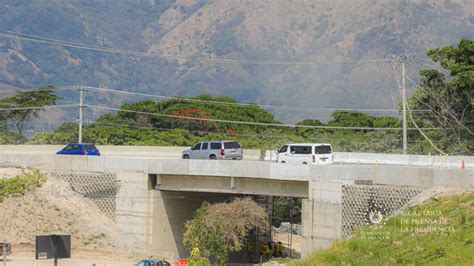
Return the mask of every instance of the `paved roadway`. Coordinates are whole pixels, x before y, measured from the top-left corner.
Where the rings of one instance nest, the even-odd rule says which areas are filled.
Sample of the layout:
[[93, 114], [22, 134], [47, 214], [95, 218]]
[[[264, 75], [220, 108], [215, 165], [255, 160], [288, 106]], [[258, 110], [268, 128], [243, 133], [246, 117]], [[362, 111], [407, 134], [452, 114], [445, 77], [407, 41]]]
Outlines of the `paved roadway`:
[[[62, 259], [58, 260], [58, 265], [73, 266], [89, 266], [93, 265], [100, 266], [127, 266], [134, 265], [135, 261], [124, 260], [98, 259], [85, 259], [72, 258], [68, 259]], [[54, 264], [52, 259], [42, 260], [37, 260], [31, 257], [9, 256], [7, 260], [7, 266], [50, 266]], [[4, 260], [0, 259], [0, 265], [3, 265], [3, 261]]]

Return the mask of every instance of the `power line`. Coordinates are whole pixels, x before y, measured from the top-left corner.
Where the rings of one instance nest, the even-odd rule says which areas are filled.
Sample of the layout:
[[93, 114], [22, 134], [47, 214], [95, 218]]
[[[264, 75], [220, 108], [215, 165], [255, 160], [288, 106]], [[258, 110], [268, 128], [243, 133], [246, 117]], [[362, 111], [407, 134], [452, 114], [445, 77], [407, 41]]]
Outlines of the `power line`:
[[[282, 139], [289, 139], [292, 137], [300, 137], [304, 139], [310, 139], [312, 138], [307, 138], [300, 136], [293, 136], [287, 137], [271, 135], [257, 134], [238, 134], [238, 135], [230, 133], [220, 132], [216, 132], [193, 130], [189, 129], [173, 128], [162, 128], [142, 126], [126, 125], [119, 124], [115, 123], [104, 123], [100, 122], [86, 121], [85, 123], [92, 125], [100, 125], [118, 127], [140, 129], [146, 129], [162, 131], [173, 131], [194, 132], [199, 133], [212, 134], [232, 136], [237, 138], [244, 137], [269, 138]], [[400, 142], [400, 139], [373, 139], [372, 143], [373, 142]], [[326, 139], [328, 140], [318, 138], [318, 141], [323, 142], [333, 142], [334, 144], [334, 139]], [[367, 143], [370, 141], [347, 140], [353, 143]], [[343, 142], [345, 140], [339, 140], [335, 143]], [[417, 143], [417, 141], [408, 141], [411, 143]]]
[[[276, 109], [298, 111], [317, 112], [321, 111], [325, 111], [329, 112], [338, 110], [339, 111], [370, 112], [376, 112], [397, 113], [400, 111], [396, 109], [374, 109], [352, 108], [329, 108], [323, 107], [315, 108], [292, 106], [269, 105], [265, 104], [237, 103], [239, 102], [227, 102], [206, 100], [187, 98], [176, 96], [169, 96], [150, 94], [133, 92], [110, 89], [96, 87], [86, 86], [80, 86], [85, 89], [93, 91], [100, 91], [121, 94], [145, 97], [150, 98], [162, 99], [169, 100], [175, 100], [179, 101], [200, 103], [222, 105], [228, 105], [242, 107], [253, 107], [271, 109]], [[77, 88], [78, 86], [57, 86], [54, 91], [61, 90], [78, 90]], [[31, 92], [35, 92], [38, 90], [32, 89], [28, 90], [24, 90], [20, 91], [26, 93]], [[429, 110], [412, 110], [412, 112], [429, 112]]]
[[[139, 129], [147, 129], [159, 131], [172, 131], [193, 132], [197, 133], [210, 134], [230, 136], [238, 138], [246, 137], [261, 138], [286, 139], [291, 139], [291, 137], [299, 137], [303, 139], [307, 139], [311, 140], [311, 138], [307, 138], [302, 136], [292, 136], [286, 137], [273, 135], [255, 134], [235, 134], [223, 132], [202, 131], [198, 130], [187, 129], [177, 128], [162, 128], [146, 126], [124, 125], [125, 124], [96, 122], [89, 120], [84, 122], [85, 124], [94, 125], [116, 127], [128, 128]], [[31, 125], [40, 124], [68, 123], [77, 124], [77, 121], [67, 120], [50, 120], [48, 121], [39, 121], [23, 122], [26, 124], [33, 124]], [[347, 140], [353, 143], [383, 142], [387, 142], [391, 143], [396, 142], [400, 142], [400, 139], [374, 139], [371, 141]], [[329, 140], [317, 139], [321, 142], [334, 142], [334, 139]], [[337, 140], [336, 144], [337, 143], [344, 142], [344, 140]], [[416, 143], [416, 141], [410, 141], [410, 143]], [[13, 122], [5, 122], [8, 124]]]
[[10, 111], [29, 110], [38, 110], [47, 109], [64, 108], [77, 107], [77, 104], [67, 104], [65, 105], [57, 105], [41, 106], [23, 107], [2, 108], [0, 108], [0, 112], [3, 111]]
[[[90, 90], [108, 92], [121, 94], [138, 96], [161, 99], [172, 100], [201, 103], [221, 105], [229, 105], [243, 107], [256, 107], [270, 109], [295, 110], [293, 111], [306, 111], [310, 112], [317, 111], [348, 111], [371, 112], [400, 112], [396, 109], [369, 109], [347, 108], [327, 108], [323, 107], [317, 108], [300, 107], [294, 106], [284, 106], [261, 104], [242, 103], [232, 102], [227, 102], [204, 100], [187, 98], [172, 96], [168, 96], [148, 94], [142, 93], [123, 91], [111, 89], [84, 86], [83, 88]], [[418, 112], [426, 112], [430, 110], [415, 110]]]
[[216, 134], [237, 137], [242, 137], [240, 136], [251, 137], [258, 137], [273, 138], [277, 138], [286, 139], [286, 137], [278, 136], [267, 135], [255, 134], [242, 134], [238, 133], [236, 134], [220, 132], [205, 131], [199, 130], [184, 129], [176, 128], [163, 128], [153, 127], [141, 126], [127, 125], [123, 125], [115, 123], [114, 123], [92, 122], [88, 121], [90, 122], [85, 122], [91, 125], [102, 125], [107, 126], [122, 127], [127, 128], [144, 129], [148, 129], [160, 131], [176, 131], [191, 132], [207, 134]]
[[[140, 114], [182, 119], [193, 120], [208, 121], [212, 122], [229, 123], [246, 125], [267, 126], [281, 127], [298, 128], [323, 129], [335, 129], [358, 130], [372, 130], [376, 131], [383, 130], [401, 130], [401, 128], [379, 127], [351, 127], [329, 126], [321, 126], [299, 125], [294, 124], [272, 123], [252, 122], [242, 121], [228, 120], [218, 119], [204, 118], [183, 116], [166, 114], [147, 112], [128, 110], [110, 107], [102, 106], [91, 105], [85, 104], [84, 107], [95, 109], [101, 109], [122, 112], [135, 113]], [[63, 108], [74, 107], [78, 107], [77, 105], [71, 104], [69, 105], [59, 105], [45, 106], [27, 107], [5, 108], [0, 108], [0, 111], [25, 110], [46, 109]], [[439, 128], [424, 128], [424, 130], [439, 130]], [[414, 128], [409, 128], [409, 130], [417, 130]]]
[[[67, 123], [77, 123], [77, 120], [43, 120], [39, 121], [31, 121], [21, 122], [24, 124], [50, 124]], [[12, 122], [7, 121], [2, 123], [9, 124], [16, 124], [13, 122]]]
[[[251, 122], [243, 121], [228, 120], [220, 119], [202, 118], [183, 116], [166, 114], [147, 112], [128, 110], [116, 108], [102, 106], [90, 105], [85, 105], [86, 107], [96, 109], [100, 109], [116, 111], [132, 113], [147, 115], [151, 115], [164, 117], [184, 119], [191, 120], [196, 120], [213, 122], [226, 123], [240, 124], [245, 125], [268, 126], [278, 127], [299, 128], [322, 129], [334, 129], [357, 130], [372, 130], [376, 131], [381, 130], [402, 130], [402, 128], [378, 127], [351, 127], [329, 126], [320, 126], [298, 125], [294, 124], [272, 123]], [[437, 128], [427, 128], [424, 130], [440, 130]], [[410, 128], [410, 130], [417, 130], [414, 128]]]
[[217, 58], [195, 57], [189, 56], [169, 55], [155, 54], [123, 49], [97, 46], [60, 40], [51, 38], [46, 38], [41, 36], [0, 29], [0, 36], [11, 39], [18, 39], [33, 42], [56, 45], [60, 46], [104, 52], [119, 54], [129, 56], [143, 57], [164, 59], [181, 60], [202, 61], [214, 63], [233, 64], [273, 65], [313, 65], [336, 64], [350, 64], [373, 63], [388, 62], [392, 59], [358, 60], [346, 60], [321, 62], [311, 61], [292, 61], [270, 60], [260, 60], [238, 59], [223, 59]]
[[[40, 87], [38, 88], [20, 89], [13, 89], [12, 91], [16, 93], [32, 93], [37, 92], [43, 89], [43, 90], [48, 88]], [[76, 88], [69, 86], [53, 86], [54, 88], [51, 92], [61, 91], [72, 90], [77, 90]]]

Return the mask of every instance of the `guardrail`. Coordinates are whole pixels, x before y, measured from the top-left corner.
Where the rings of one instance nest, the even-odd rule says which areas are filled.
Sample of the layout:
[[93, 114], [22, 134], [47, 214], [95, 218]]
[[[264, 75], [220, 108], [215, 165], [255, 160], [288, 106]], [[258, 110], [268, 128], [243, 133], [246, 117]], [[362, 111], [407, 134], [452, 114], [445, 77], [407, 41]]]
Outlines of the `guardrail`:
[[[410, 155], [396, 154], [368, 153], [334, 152], [334, 162], [344, 164], [374, 164], [397, 165], [406, 165], [430, 167], [445, 168], [465, 168], [474, 169], [474, 156], [448, 156], [426, 155]], [[163, 147], [151, 146], [98, 146], [104, 156], [150, 157], [165, 158], [181, 158], [181, 152], [190, 147], [172, 146]], [[44, 155], [53, 154], [65, 146], [63, 145], [0, 145], [0, 154], [32, 154]], [[275, 150], [266, 150], [244, 149], [244, 160], [255, 160], [276, 161], [277, 155]]]
[[474, 157], [470, 156], [448, 156], [426, 155], [414, 155], [392, 154], [364, 153], [346, 153], [343, 152], [334, 154], [334, 161], [337, 162], [357, 164], [377, 164], [400, 165], [426, 166], [431, 167], [451, 168], [474, 167]]
[[[117, 156], [140, 157], [149, 157], [172, 158], [181, 158], [183, 150], [191, 148], [190, 147], [178, 146], [121, 146], [97, 145], [97, 146], [103, 156]], [[0, 145], [0, 154], [35, 154], [48, 155], [53, 154], [65, 147], [65, 145]], [[262, 152], [261, 150], [244, 149], [244, 153], [245, 159], [252, 160], [256, 160], [263, 159]]]
[[[368, 164], [399, 165], [406, 165], [430, 167], [449, 168], [474, 168], [474, 156], [448, 156], [426, 155], [413, 155], [393, 154], [371, 153], [334, 152], [334, 163], [353, 164]], [[264, 160], [271, 161], [277, 161], [277, 156], [276, 151], [272, 150], [267, 150], [265, 153]]]

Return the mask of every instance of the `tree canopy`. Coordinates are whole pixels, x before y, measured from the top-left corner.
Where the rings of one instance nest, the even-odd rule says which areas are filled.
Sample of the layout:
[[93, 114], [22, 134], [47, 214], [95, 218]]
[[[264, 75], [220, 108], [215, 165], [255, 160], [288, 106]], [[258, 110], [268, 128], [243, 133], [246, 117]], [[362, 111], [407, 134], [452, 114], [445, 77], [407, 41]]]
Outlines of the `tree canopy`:
[[214, 257], [218, 265], [227, 265], [228, 257], [231, 252], [242, 250], [247, 236], [250, 230], [256, 227], [261, 228], [268, 228], [268, 218], [265, 209], [250, 199], [237, 199], [229, 203], [218, 203], [212, 205], [206, 202], [196, 211], [194, 219], [186, 222], [183, 243], [189, 248], [194, 260], [199, 260], [203, 258], [209, 259]]
[[[174, 146], [190, 146], [199, 141], [222, 139], [232, 139], [241, 142], [245, 148], [276, 149], [282, 144], [290, 142], [301, 142], [332, 143], [334, 148], [341, 151], [396, 152], [400, 149], [400, 135], [398, 131], [371, 132], [360, 130], [335, 130], [320, 128], [300, 128], [278, 127], [259, 125], [246, 125], [223, 122], [217, 122], [213, 120], [224, 120], [279, 124], [272, 114], [258, 106], [235, 106], [227, 104], [236, 101], [227, 97], [212, 97], [205, 94], [194, 98], [156, 102], [147, 100], [134, 103], [124, 104], [118, 113], [107, 113], [101, 116], [94, 122], [84, 128], [84, 142], [91, 142], [101, 145], [151, 145]], [[309, 119], [301, 121], [298, 125], [319, 126], [399, 127], [398, 119], [391, 117], [379, 117], [371, 116], [358, 112], [336, 111], [331, 120], [326, 123], [316, 120]], [[66, 124], [54, 132], [40, 133], [33, 137], [31, 143], [40, 144], [65, 144], [77, 140], [77, 125]], [[213, 101], [218, 103], [209, 103], [204, 101]]]
[[44, 111], [44, 106], [54, 105], [59, 98], [58, 96], [54, 95], [55, 87], [49, 85], [48, 87], [40, 88], [36, 90], [20, 92], [11, 97], [0, 99], [0, 120], [5, 124], [11, 121], [20, 137], [25, 138], [23, 133], [25, 128], [26, 123], [29, 119], [38, 118], [41, 112]]
[[[428, 112], [417, 112], [412, 114], [415, 122], [423, 125], [442, 128], [442, 132], [436, 132], [426, 133], [427, 137], [431, 139], [442, 150], [448, 153], [472, 154], [474, 151], [474, 108], [473, 104], [474, 90], [474, 41], [465, 39], [460, 41], [457, 46], [449, 46], [430, 50], [427, 54], [432, 60], [440, 64], [444, 71], [442, 72], [435, 69], [420, 70], [421, 81], [419, 86], [413, 95], [409, 98], [409, 105], [410, 109], [419, 109], [428, 110]], [[432, 150], [426, 143], [418, 143], [425, 146], [425, 149]]]

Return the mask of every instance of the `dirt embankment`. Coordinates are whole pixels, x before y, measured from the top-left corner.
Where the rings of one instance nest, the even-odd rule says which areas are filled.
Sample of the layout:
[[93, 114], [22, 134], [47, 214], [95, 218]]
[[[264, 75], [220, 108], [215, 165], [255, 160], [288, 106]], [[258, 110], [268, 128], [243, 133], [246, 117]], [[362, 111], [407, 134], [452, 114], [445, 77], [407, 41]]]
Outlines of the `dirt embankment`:
[[[115, 248], [123, 248], [124, 246], [120, 239], [117, 229], [114, 224], [109, 218], [102, 214], [94, 204], [85, 198], [71, 190], [66, 182], [57, 178], [49, 177], [47, 182], [40, 188], [27, 192], [25, 196], [8, 198], [2, 203], [0, 203], [0, 217], [3, 217], [0, 232], [1, 238], [15, 244], [31, 244], [35, 243], [35, 236], [39, 235], [58, 234], [70, 234], [72, 238], [72, 246], [76, 248], [94, 249]], [[5, 174], [3, 178], [8, 178], [6, 171], [13, 175], [19, 172], [11, 169], [9, 171], [3, 170]]]
[[[60, 234], [71, 234], [73, 248], [97, 250], [98, 249], [122, 249], [127, 247], [120, 237], [119, 230], [111, 220], [100, 212], [98, 208], [90, 201], [72, 190], [65, 181], [49, 176], [47, 181], [43, 186], [18, 197], [10, 197], [0, 204], [0, 215], [1, 219], [0, 238], [16, 245], [20, 244], [27, 245], [35, 243], [35, 236], [39, 235]], [[0, 171], [0, 178], [11, 178], [21, 174], [21, 169], [3, 168]]]
[[[85, 262], [87, 266], [102, 260], [109, 265], [128, 265], [132, 262], [146, 258], [152, 258], [165, 259], [172, 262], [174, 257], [168, 252], [140, 252], [139, 241], [133, 236], [125, 234], [118, 228], [114, 221], [101, 212], [93, 202], [79, 193], [71, 189], [67, 182], [57, 177], [48, 176], [47, 180], [41, 187], [27, 191], [25, 195], [16, 197], [7, 197], [0, 205], [0, 241], [12, 242], [13, 248], [12, 265], [25, 261], [26, 265], [40, 263], [34, 260], [35, 237], [39, 235], [62, 234], [71, 235], [72, 255], [72, 264]], [[10, 166], [0, 165], [0, 179], [13, 178], [23, 173], [22, 169], [14, 168]]]

